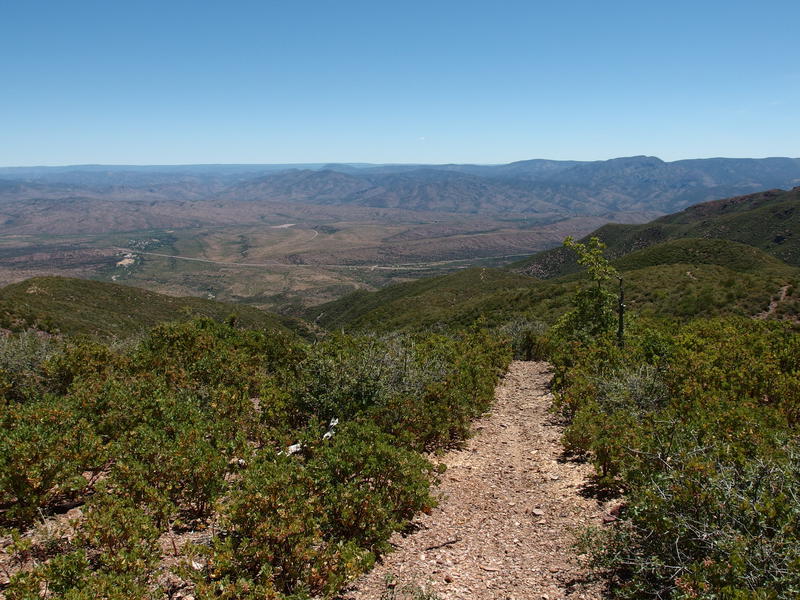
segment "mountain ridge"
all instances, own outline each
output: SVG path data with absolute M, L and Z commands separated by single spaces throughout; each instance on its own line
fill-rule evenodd
M 609 257 L 618 258 L 633 251 L 673 239 L 689 237 L 702 238 L 723 238 L 757 247 L 791 265 L 800 266 L 800 237 L 796 233 L 800 228 L 800 185 L 790 190 L 773 189 L 751 194 L 716 200 L 691 206 L 677 213 L 663 216 L 648 223 L 637 225 L 607 224 L 583 238 L 598 237 L 606 244 Z M 576 272 L 579 268 L 572 254 L 564 248 L 558 247 L 538 253 L 509 265 L 512 270 L 542 278 L 549 278 Z
M 698 202 L 749 193 L 768 188 L 788 188 L 800 184 L 800 158 L 778 157 L 755 159 L 722 158 L 690 159 L 668 162 L 652 156 L 630 156 L 598 161 L 557 161 L 533 159 L 498 165 L 442 164 L 377 165 L 346 163 L 279 165 L 82 166 L 68 167 L 2 167 L 0 175 L 0 202 L 41 197 L 62 198 L 113 194 L 124 199 L 151 197 L 190 200 L 254 200 L 272 202 L 283 200 L 311 204 L 333 204 L 474 213 L 527 213 L 554 209 L 565 213 L 597 215 L 610 212 L 652 210 L 669 213 Z M 17 190 L 7 184 L 12 181 L 20 186 Z

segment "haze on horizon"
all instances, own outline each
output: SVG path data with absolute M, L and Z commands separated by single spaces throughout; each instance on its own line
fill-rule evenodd
M 56 2 L 5 3 L 3 13 L 9 26 L 0 41 L 1 166 L 104 164 L 255 164 L 352 162 L 387 163 L 503 163 L 532 158 L 591 160 L 650 154 L 667 161 L 718 156 L 800 156 L 800 65 L 788 25 L 800 21 L 800 4 L 791 1 L 671 3 L 667 6 L 625 1 L 609 5 L 583 1 L 555 7 L 528 2 L 408 2 L 401 5 L 355 2 L 306 2 L 158 3 L 148 0 L 140 3 Z

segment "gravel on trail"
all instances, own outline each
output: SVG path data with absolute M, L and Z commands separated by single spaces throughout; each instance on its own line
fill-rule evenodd
M 590 465 L 563 460 L 560 439 L 563 429 L 549 409 L 553 400 L 548 388 L 551 377 L 548 363 L 515 361 L 497 389 L 494 408 L 474 425 L 475 434 L 461 450 L 448 453 L 441 460 L 448 466 L 438 489 L 441 504 L 429 514 L 416 517 L 410 535 L 395 534 L 391 541 L 395 547 L 374 569 L 357 580 L 344 597 L 350 600 L 370 600 L 383 598 L 411 598 L 410 587 L 422 588 L 442 600 L 524 599 L 551 600 L 563 598 L 588 600 L 602 598 L 602 586 L 590 577 L 590 572 L 572 548 L 578 534 L 585 525 L 602 525 L 606 507 L 580 494 L 592 474 Z M 394 582 L 387 587 L 387 576 Z

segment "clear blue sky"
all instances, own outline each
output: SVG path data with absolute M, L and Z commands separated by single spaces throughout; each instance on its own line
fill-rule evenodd
M 600 159 L 639 153 L 668 159 L 714 156 L 800 156 L 800 2 L 796 0 L 659 2 L 573 1 L 316 1 L 72 1 L 0 0 L 0 165 L 103 163 L 115 164 L 236 163 L 357 161 L 372 162 L 503 162 L 529 158 Z

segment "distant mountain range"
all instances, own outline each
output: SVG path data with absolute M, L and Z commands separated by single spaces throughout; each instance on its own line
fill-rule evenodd
M 132 166 L 16 167 L 0 168 L 0 203 L 19 200 L 96 199 L 130 201 L 211 200 L 225 202 L 293 202 L 303 204 L 398 208 L 420 211 L 490 214 L 528 214 L 545 212 L 584 215 L 652 211 L 668 214 L 695 203 L 773 188 L 789 188 L 800 185 L 800 158 L 733 159 L 727 158 L 685 160 L 666 162 L 654 157 L 640 156 L 593 162 L 530 160 L 500 165 L 380 165 L 349 164 Z

